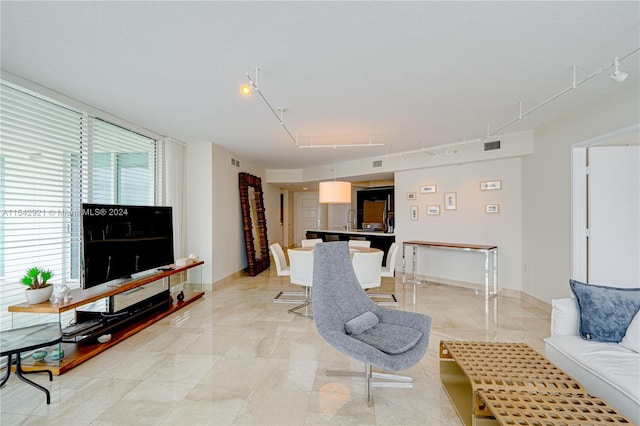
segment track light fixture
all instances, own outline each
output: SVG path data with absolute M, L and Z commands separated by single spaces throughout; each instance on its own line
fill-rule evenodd
M 256 92 L 261 98 L 276 118 L 281 126 L 285 131 L 297 147 L 302 148 L 333 148 L 331 149 L 350 147 L 348 148 L 359 147 L 377 147 L 384 146 L 384 143 L 373 143 L 371 134 L 369 137 L 369 143 L 327 144 L 315 145 L 317 144 L 303 145 L 298 143 L 298 135 L 292 133 L 284 122 L 284 112 L 288 110 L 283 107 L 274 108 L 259 88 L 258 81 L 259 68 L 255 68 L 255 79 L 252 78 L 248 71 L 245 73 L 249 84 L 242 85 L 240 89 L 241 94 L 248 97 L 252 92 Z
M 619 68 L 619 58 L 615 56 L 614 61 L 614 70 L 610 76 L 610 78 L 614 80 L 619 83 L 623 83 L 628 76 L 628 73 L 620 71 Z
M 244 95 L 249 95 L 253 91 L 259 94 L 262 99 L 276 118 L 281 126 L 292 140 L 297 147 L 298 144 L 297 139 L 288 128 L 284 122 L 284 113 L 286 109 L 282 107 L 274 108 L 269 102 L 261 91 L 258 86 L 258 78 L 259 68 L 255 68 L 255 80 L 251 78 L 249 72 L 245 73 L 250 85 L 243 85 L 241 88 L 241 93 Z

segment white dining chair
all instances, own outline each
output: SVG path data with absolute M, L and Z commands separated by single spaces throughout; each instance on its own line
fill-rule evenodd
M 324 241 L 320 238 L 317 238 L 313 239 L 304 239 L 301 241 L 302 245 L 302 247 L 313 247 L 315 244 L 323 242 Z
M 398 252 L 399 254 L 400 247 L 397 243 L 393 242 L 388 250 L 385 265 L 382 267 L 381 272 L 382 277 L 388 277 L 392 278 L 395 277 L 395 272 L 397 260 Z
M 359 281 L 366 291 L 371 289 L 380 287 L 383 269 L 382 263 L 383 251 L 377 251 L 373 253 L 357 252 L 353 253 L 353 266 Z M 394 306 L 398 306 L 397 299 L 393 293 L 377 293 L 370 292 L 369 295 L 374 301 L 380 305 Z M 391 264 L 389 258 L 387 258 L 387 264 Z M 375 255 L 375 262 L 372 255 Z
M 381 267 L 383 255 L 383 252 L 378 250 L 373 252 L 355 252 L 353 255 L 352 264 L 357 278 L 363 289 L 369 289 L 381 286 Z
M 313 251 L 289 250 L 290 270 L 290 282 L 297 285 L 304 286 L 304 293 L 305 297 L 301 304 L 289 310 L 288 313 L 312 319 L 311 309 L 311 290 L 313 278 Z
M 282 248 L 279 243 L 275 243 L 270 245 L 270 249 L 276 266 L 277 276 L 290 276 L 290 268 L 287 262 L 286 257 Z
M 275 263 L 277 276 L 290 276 L 290 267 L 287 263 L 285 254 L 279 243 L 270 244 L 270 249 Z M 305 292 L 301 291 L 280 291 L 273 299 L 273 303 L 293 303 L 300 304 L 306 301 Z
M 371 243 L 371 241 L 366 240 L 350 239 L 348 242 L 349 247 L 364 247 L 369 248 Z

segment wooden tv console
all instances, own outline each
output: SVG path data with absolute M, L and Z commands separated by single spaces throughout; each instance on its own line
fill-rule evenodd
M 55 375 L 59 375 L 73 368 L 149 326 L 163 318 L 199 299 L 203 296 L 201 274 L 201 266 L 204 262 L 200 261 L 181 266 L 177 266 L 171 270 L 158 272 L 141 278 L 129 280 L 116 287 L 104 284 L 84 290 L 80 289 L 71 290 L 72 298 L 67 302 L 56 304 L 48 301 L 40 304 L 32 305 L 25 303 L 9 306 L 8 311 L 14 313 L 58 314 L 58 320 L 62 313 L 84 306 L 108 297 L 117 295 L 159 280 L 167 279 L 167 290 L 174 286 L 174 282 L 177 277 L 180 284 L 184 282 L 182 278 L 188 275 L 188 271 L 195 267 L 201 279 L 192 288 L 183 290 L 184 296 L 184 301 L 178 301 L 174 293 L 169 308 L 137 317 L 117 331 L 105 331 L 112 336 L 110 340 L 104 343 L 97 342 L 95 338 L 77 343 L 65 342 L 60 344 L 64 352 L 64 358 L 59 361 L 49 361 L 49 355 L 44 361 L 35 361 L 30 358 L 22 360 L 22 366 L 25 371 L 46 368 L 51 370 Z

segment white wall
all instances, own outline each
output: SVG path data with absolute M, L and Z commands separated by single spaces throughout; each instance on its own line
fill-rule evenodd
M 492 245 L 497 245 L 499 249 L 499 288 L 522 290 L 521 270 L 522 264 L 522 237 L 521 158 L 512 158 L 399 172 L 395 173 L 395 231 L 397 244 L 410 240 L 417 240 Z M 419 263 L 418 274 L 436 276 L 462 281 L 484 283 L 484 256 L 452 251 L 430 251 L 422 254 L 422 259 Z M 444 192 L 457 192 L 457 210 L 444 210 Z M 480 191 L 480 181 L 502 180 L 502 190 Z M 437 184 L 437 192 L 433 194 L 419 194 L 419 186 Z M 500 204 L 500 213 L 488 215 L 485 211 L 485 204 Z M 409 220 L 410 205 L 419 205 L 419 216 L 417 221 Z M 426 215 L 426 205 L 440 205 L 440 215 Z M 406 192 L 417 192 L 417 200 L 407 200 Z M 409 258 L 407 266 L 411 271 L 412 265 Z M 438 260 L 430 263 L 429 258 Z
M 554 298 L 566 297 L 570 295 L 569 283 L 571 267 L 571 146 L 575 144 L 639 123 L 640 105 L 638 101 L 638 81 L 620 85 L 617 91 L 534 130 L 534 154 L 523 158 L 523 262 L 528 265 L 528 271 L 523 274 L 523 291 L 548 303 Z
M 212 239 L 201 237 L 213 234 L 213 223 L 211 219 L 213 212 L 213 196 L 210 186 L 212 179 L 212 144 L 188 144 L 186 151 L 186 166 L 185 170 L 186 192 L 186 210 L 182 216 L 186 219 L 185 236 L 185 248 L 187 253 L 195 253 L 204 261 L 202 278 L 204 283 L 208 284 L 212 283 L 213 257 Z
M 640 113 L 637 95 L 639 88 L 636 82 L 623 85 L 615 92 L 534 130 L 532 148 L 528 144 L 528 133 L 516 134 L 520 158 L 508 158 L 462 164 L 403 165 L 414 169 L 396 172 L 396 237 L 399 242 L 412 239 L 452 241 L 482 244 L 497 244 L 500 248 L 500 287 L 519 290 L 544 301 L 569 295 L 568 281 L 571 267 L 571 145 L 638 123 Z M 207 263 L 204 269 L 204 282 L 214 282 L 246 267 L 246 258 L 244 252 L 237 180 L 237 171 L 246 171 L 263 178 L 269 240 L 277 242 L 279 190 L 266 183 L 266 171 L 241 160 L 241 169 L 230 166 L 231 154 L 211 144 L 187 144 L 187 252 L 198 252 Z M 443 205 L 442 194 L 449 191 L 458 192 L 458 210 L 433 217 L 426 217 L 427 195 L 418 195 L 420 221 L 409 222 L 406 192 L 419 192 L 419 185 L 438 184 L 438 204 Z M 502 191 L 481 192 L 476 188 L 481 180 L 503 179 Z M 485 203 L 500 203 L 502 212 L 493 216 L 484 213 Z M 506 147 L 510 146 L 508 138 L 501 137 Z
M 238 177 L 239 172 L 246 172 L 262 178 L 262 185 L 267 225 L 267 237 L 269 242 L 278 241 L 279 223 L 279 188 L 265 182 L 265 170 L 212 143 L 187 144 L 187 238 L 186 245 L 188 251 L 197 253 L 205 263 L 203 270 L 203 283 L 211 284 L 247 267 L 247 263 L 240 203 Z M 241 167 L 237 167 L 231 164 L 231 158 L 239 160 Z

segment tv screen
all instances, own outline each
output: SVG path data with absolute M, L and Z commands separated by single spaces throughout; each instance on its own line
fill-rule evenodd
M 113 205 L 86 203 L 82 205 L 83 266 L 83 289 L 123 278 L 129 278 L 135 274 L 166 266 L 174 263 L 172 215 L 172 207 L 151 206 Z

